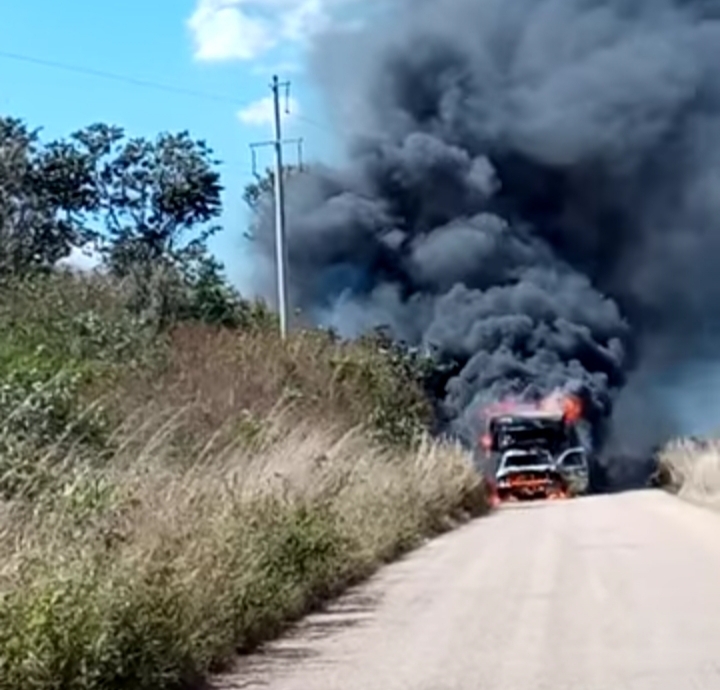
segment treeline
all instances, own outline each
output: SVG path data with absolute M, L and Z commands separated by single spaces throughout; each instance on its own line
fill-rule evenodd
M 128 137 L 121 128 L 102 124 L 92 125 L 64 139 L 43 144 L 40 133 L 16 118 L 0 118 L 0 280 L 4 283 L 51 270 L 75 248 L 93 247 L 108 274 L 134 284 L 134 308 L 139 312 L 152 309 L 161 327 L 176 318 L 190 318 L 230 325 L 238 320 L 239 297 L 225 279 L 223 266 L 208 250 L 208 239 L 220 230 L 217 220 L 221 212 L 221 183 L 216 160 L 206 142 L 193 140 L 187 132 L 162 134 L 153 140 Z
M 278 319 L 263 301 L 245 301 L 226 279 L 223 265 L 209 252 L 208 241 L 220 228 L 222 188 L 217 160 L 205 142 L 193 139 L 187 132 L 161 134 L 152 140 L 128 136 L 118 127 L 97 123 L 58 141 L 43 142 L 39 131 L 14 118 L 0 118 L 0 376 L 6 393 L 0 396 L 0 415 L 14 421 L 0 423 L 11 436 L 32 445 L 21 454 L 33 456 L 35 446 L 52 439 L 43 429 L 71 439 L 96 435 L 84 411 L 96 395 L 108 396 L 108 390 L 122 398 L 139 371 L 153 379 L 178 349 L 174 333 L 181 324 L 202 324 L 274 338 Z M 319 356 L 338 387 L 348 386 L 359 403 L 348 405 L 350 422 L 367 424 L 386 441 L 406 445 L 433 426 L 435 418 L 428 393 L 436 385 L 437 369 L 431 361 L 396 344 L 382 332 L 373 333 L 354 344 L 343 344 L 335 333 L 315 331 L 311 338 L 324 344 Z M 59 262 L 81 247 L 91 247 L 101 264 L 99 273 L 73 277 L 57 270 Z M 295 364 L 286 363 L 287 372 L 271 372 L 274 399 L 297 394 L 297 387 L 313 387 L 293 373 Z M 244 198 L 252 214 L 272 191 L 272 172 L 245 189 Z M 275 348 L 276 365 L 298 353 Z M 0 478 L 0 487 L 17 482 Z M 309 382 L 314 372 L 303 375 Z

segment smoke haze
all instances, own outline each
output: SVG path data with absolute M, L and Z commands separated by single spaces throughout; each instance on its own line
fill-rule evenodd
M 286 193 L 292 303 L 315 321 L 351 336 L 386 323 L 397 338 L 432 351 L 442 360 L 459 362 L 447 385 L 443 404 L 452 430 L 469 442 L 476 438 L 480 407 L 509 394 L 532 398 L 562 387 L 583 392 L 597 433 L 615 451 L 640 452 L 677 430 L 673 404 L 697 358 L 713 361 L 720 318 L 720 72 L 720 0 L 408 0 L 390 4 L 382 20 L 359 32 L 325 37 L 315 48 L 312 65 L 338 129 L 348 133 L 348 165 L 338 170 L 318 167 L 291 180 Z M 266 207 L 256 219 L 260 250 L 269 258 L 273 250 L 273 216 Z M 672 384 L 655 385 L 662 372 L 679 371 Z

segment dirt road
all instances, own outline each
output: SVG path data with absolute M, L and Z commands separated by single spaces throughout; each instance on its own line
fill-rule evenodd
M 367 585 L 351 593 L 323 614 L 312 616 L 294 632 L 259 655 L 242 661 L 234 674 L 219 681 L 213 687 L 274 690 L 668 690 L 720 688 L 720 516 L 657 492 L 641 492 L 507 508 L 435 541 L 398 564 L 386 568 Z

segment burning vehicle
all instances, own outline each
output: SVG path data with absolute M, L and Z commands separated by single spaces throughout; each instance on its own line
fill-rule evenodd
M 510 500 L 556 499 L 580 495 L 588 492 L 590 481 L 588 451 L 582 444 L 578 427 L 582 420 L 582 406 L 577 398 L 567 397 L 558 402 L 557 398 L 546 400 L 537 405 L 506 403 L 486 411 L 486 431 L 480 442 L 480 464 L 488 480 L 495 503 Z

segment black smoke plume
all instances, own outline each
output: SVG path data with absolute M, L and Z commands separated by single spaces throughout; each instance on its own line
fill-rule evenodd
M 481 406 L 511 394 L 532 398 L 562 387 L 580 391 L 589 403 L 596 438 L 615 452 L 638 452 L 675 430 L 652 383 L 665 370 L 681 368 L 712 351 L 720 322 L 720 4 L 712 0 L 398 0 L 362 31 L 326 36 L 315 49 L 313 66 L 339 130 L 347 133 L 348 163 L 339 170 L 316 167 L 292 180 L 288 189 L 288 228 L 292 303 L 311 319 L 351 336 L 385 323 L 397 338 L 433 352 L 441 362 L 457 362 L 456 373 L 446 383 L 443 404 L 451 429 L 471 444 L 476 439 Z M 273 250 L 273 218 L 267 207 L 256 219 L 260 247 L 270 257 Z

